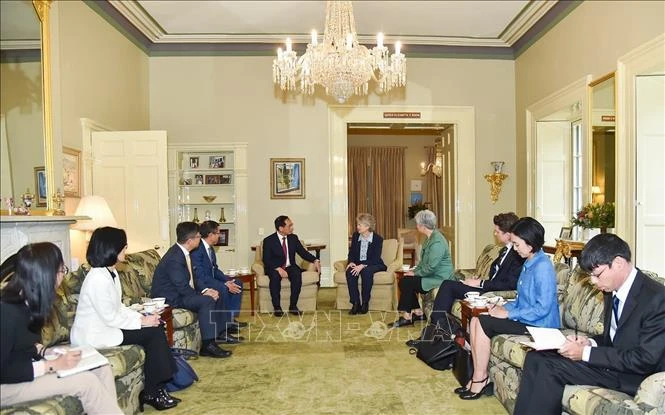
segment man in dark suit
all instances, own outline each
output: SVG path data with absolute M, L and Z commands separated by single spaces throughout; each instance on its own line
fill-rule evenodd
M 496 214 L 493 219 L 494 227 L 494 234 L 500 244 L 504 245 L 498 256 L 491 265 L 489 278 L 485 280 L 475 277 L 466 279 L 462 281 L 445 281 L 441 284 L 433 305 L 433 310 L 430 317 L 432 323 L 445 323 L 445 313 L 450 312 L 455 299 L 463 299 L 466 293 L 472 291 L 486 292 L 493 291 L 515 290 L 523 266 L 524 260 L 512 247 L 510 240 L 510 230 L 514 223 L 519 219 L 514 212 Z
M 320 261 L 303 247 L 297 235 L 293 234 L 293 223 L 289 217 L 283 215 L 276 218 L 274 222 L 276 232 L 263 239 L 263 248 L 262 257 L 266 273 L 270 280 L 269 287 L 275 316 L 281 317 L 284 313 L 280 305 L 280 297 L 281 279 L 286 278 L 290 279 L 291 290 L 289 310 L 290 314 L 298 315 L 302 314 L 297 305 L 302 285 L 302 271 L 296 263 L 295 257 L 296 253 L 305 260 L 314 263 L 318 273 L 320 270 Z
M 242 290 L 242 286 L 233 279 L 227 276 L 221 271 L 217 265 L 216 255 L 213 246 L 217 244 L 219 240 L 220 231 L 218 222 L 213 221 L 204 221 L 199 227 L 199 231 L 201 235 L 201 244 L 191 252 L 191 256 L 193 268 L 195 289 L 200 292 L 207 288 L 213 288 L 221 294 L 225 310 L 227 325 L 227 333 L 232 334 L 238 334 L 238 328 L 247 326 L 247 323 L 235 321 L 234 319 L 238 314 L 241 306 Z
M 604 333 L 592 338 L 569 336 L 565 344 L 556 352 L 529 352 L 526 357 L 514 414 L 560 414 L 562 409 L 562 396 L 565 385 L 591 385 L 615 390 L 634 395 L 642 381 L 651 374 L 665 370 L 665 286 L 646 276 L 632 265 L 630 247 L 617 236 L 612 234 L 600 234 L 590 240 L 581 253 L 580 267 L 591 274 L 591 282 L 605 293 Z
M 151 297 L 165 297 L 167 303 L 176 308 L 184 308 L 197 313 L 202 337 L 202 346 L 199 355 L 220 358 L 229 357 L 232 353 L 221 348 L 214 342 L 218 334 L 225 334 L 226 321 L 222 312 L 223 306 L 221 297 L 216 289 L 208 288 L 198 291 L 194 289 L 193 272 L 189 253 L 199 245 L 201 237 L 196 222 L 182 222 L 177 225 L 176 230 L 177 243 L 172 246 L 162 258 L 155 270 L 152 284 Z

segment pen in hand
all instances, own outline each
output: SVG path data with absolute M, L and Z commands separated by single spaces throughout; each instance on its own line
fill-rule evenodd
M 575 339 L 577 342 L 578 338 L 578 326 L 576 321 L 575 323 Z

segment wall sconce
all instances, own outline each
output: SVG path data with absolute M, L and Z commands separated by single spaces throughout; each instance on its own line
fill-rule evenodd
M 491 163 L 493 167 L 494 172 L 490 174 L 483 175 L 490 185 L 490 198 L 494 204 L 498 199 L 502 187 L 503 181 L 509 176 L 503 172 L 503 167 L 505 163 L 504 161 L 493 161 Z
M 441 140 L 439 137 L 435 142 L 434 146 L 435 150 L 435 159 L 434 163 L 429 163 L 427 166 L 425 162 L 421 162 L 420 166 L 421 168 L 420 175 L 425 176 L 428 171 L 437 176 L 438 177 L 442 177 L 443 167 L 443 149 L 441 144 Z

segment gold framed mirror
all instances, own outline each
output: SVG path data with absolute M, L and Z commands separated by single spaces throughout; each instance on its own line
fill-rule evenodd
M 616 199 L 616 151 L 616 96 L 615 73 L 611 72 L 589 83 L 590 120 L 589 127 L 589 146 L 591 150 L 590 169 L 590 200 L 595 203 L 614 203 Z
M 52 131 L 50 62 L 50 33 L 49 16 L 51 0 L 21 0 L 8 2 L 0 2 L 2 21 L 1 64 L 1 99 L 0 111 L 2 115 L 1 138 L 2 183 L 0 187 L 0 197 L 14 197 L 14 207 L 22 204 L 21 197 L 27 190 L 34 195 L 32 210 L 33 215 L 47 214 L 52 208 L 51 194 L 55 192 L 54 167 L 54 153 Z M 7 207 L 3 199 L 2 208 Z

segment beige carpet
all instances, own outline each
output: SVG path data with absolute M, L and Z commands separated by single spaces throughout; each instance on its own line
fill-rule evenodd
M 385 324 L 395 319 L 396 313 L 372 312 L 368 315 L 352 316 L 334 309 L 335 289 L 326 288 L 319 291 L 318 313 L 307 313 L 299 318 L 290 316 L 279 319 L 269 314 L 241 314 L 240 319 L 251 324 L 241 334 L 247 339 L 244 344 L 227 347 L 233 351 L 233 357 L 226 359 L 201 358 L 190 361 L 201 380 L 187 389 L 173 394 L 184 400 L 168 414 L 232 414 L 236 415 L 269 414 L 507 414 L 495 397 L 485 397 L 475 401 L 462 401 L 452 391 L 458 385 L 450 371 L 435 371 L 410 354 L 404 342 L 419 333 L 421 326 L 385 331 Z M 246 298 L 242 307 L 248 306 L 250 298 Z M 158 412 L 151 408 L 145 412 Z

